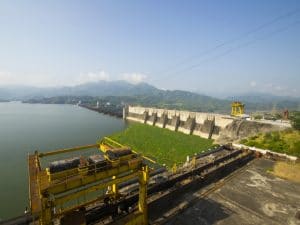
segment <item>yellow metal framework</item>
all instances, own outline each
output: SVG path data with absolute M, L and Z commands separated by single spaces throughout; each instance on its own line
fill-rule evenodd
M 106 150 L 108 150 L 112 148 L 126 148 L 126 146 L 119 143 L 115 141 L 110 138 L 106 137 L 104 137 L 99 143 L 99 144 L 101 151 L 106 152 Z M 154 160 L 146 156 L 142 156 L 143 158 L 149 162 L 156 164 L 157 162 Z M 137 154 L 139 154 L 133 150 L 132 151 Z
M 147 166 L 143 164 L 143 157 L 133 152 L 129 154 L 111 160 L 106 154 L 109 149 L 113 151 L 112 146 L 105 144 L 104 141 L 98 144 L 89 145 L 66 149 L 62 149 L 44 153 L 36 153 L 28 156 L 29 174 L 30 206 L 32 214 L 39 217 L 39 224 L 51 224 L 54 219 L 59 219 L 68 213 L 75 211 L 94 202 L 109 198 L 116 200 L 119 196 L 117 185 L 133 178 L 138 177 L 139 181 L 139 196 L 138 209 L 133 215 L 129 214 L 123 224 L 147 224 L 147 205 L 146 201 L 147 195 L 147 183 L 149 178 Z M 40 158 L 50 156 L 82 150 L 91 148 L 99 148 L 103 153 L 108 166 L 100 169 L 92 169 L 86 165 L 80 166 L 77 168 L 69 169 L 54 173 L 50 173 L 49 169 L 41 167 Z M 70 202 L 85 196 L 90 193 L 95 193 L 100 190 L 103 191 L 101 195 L 97 194 L 95 198 L 72 205 Z M 114 142 L 114 147 L 124 147 L 110 139 L 108 141 Z
M 242 116 L 244 113 L 244 104 L 243 104 L 240 102 L 235 101 L 237 102 L 232 102 L 231 107 L 231 115 L 234 116 Z

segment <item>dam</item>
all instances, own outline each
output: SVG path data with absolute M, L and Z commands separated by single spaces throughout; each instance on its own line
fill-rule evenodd
M 255 120 L 248 120 L 238 117 L 222 114 L 203 112 L 196 112 L 177 110 L 164 109 L 135 106 L 125 106 L 123 109 L 123 119 L 137 122 L 168 129 L 174 131 L 178 131 L 187 134 L 199 136 L 203 138 L 214 139 L 224 143 L 247 137 L 262 132 L 282 130 L 291 126 L 285 122 L 270 122 Z
M 211 138 L 215 139 L 218 138 L 222 130 L 228 125 L 232 123 L 235 118 L 231 116 L 213 113 L 195 112 L 184 111 L 176 110 L 172 110 L 153 108 L 148 108 L 136 106 L 126 106 L 123 110 L 123 118 L 127 120 L 134 121 L 168 129 L 175 131 L 179 131 L 184 133 L 189 134 L 197 135 L 204 138 Z

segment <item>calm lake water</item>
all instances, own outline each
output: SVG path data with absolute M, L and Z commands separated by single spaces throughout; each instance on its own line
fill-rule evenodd
M 0 220 L 5 219 L 22 214 L 26 206 L 29 206 L 28 197 L 28 185 L 27 154 L 35 151 L 33 150 L 44 151 L 55 150 L 55 149 L 95 143 L 97 139 L 118 131 L 123 130 L 126 126 L 123 120 L 94 112 L 77 106 L 67 105 L 24 104 L 17 102 L 0 103 L 0 201 Z

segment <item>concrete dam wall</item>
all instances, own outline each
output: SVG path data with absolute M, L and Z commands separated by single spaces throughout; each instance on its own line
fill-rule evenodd
M 220 135 L 222 130 L 228 125 L 233 122 L 234 118 L 230 116 L 226 115 L 211 113 L 194 112 L 173 110 L 162 109 L 154 108 L 149 108 L 133 106 L 126 106 L 123 110 L 123 118 L 129 120 L 164 128 L 189 134 L 197 135 L 204 138 L 210 138 L 217 139 Z

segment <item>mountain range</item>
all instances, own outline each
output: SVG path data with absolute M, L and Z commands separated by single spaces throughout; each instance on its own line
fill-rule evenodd
M 0 98 L 4 99 L 19 100 L 35 98 L 44 97 L 67 96 L 105 96 L 130 96 L 137 95 L 152 94 L 160 92 L 160 90 L 146 83 L 132 84 L 125 81 L 120 80 L 118 81 L 106 81 L 92 82 L 79 85 L 75 86 L 51 87 L 45 87 L 43 88 L 27 86 L 0 86 Z
M 146 83 L 131 84 L 125 81 L 120 80 L 118 81 L 105 81 L 93 82 L 74 86 L 41 88 L 24 86 L 5 86 L 0 87 L 0 99 L 7 100 L 23 100 L 53 98 L 60 96 L 72 96 L 76 97 L 81 96 L 86 96 L 102 98 L 108 98 L 117 102 L 126 102 L 131 104 L 135 104 L 158 107 L 182 109 L 197 111 L 215 111 L 220 112 L 224 111 L 228 112 L 230 109 L 230 104 L 233 99 L 241 101 L 246 104 L 246 109 L 250 111 L 259 110 L 268 110 L 277 109 L 281 110 L 287 108 L 291 110 L 300 110 L 300 98 L 279 96 L 261 93 L 250 93 L 242 95 L 220 99 L 192 92 L 179 90 L 162 90 Z

